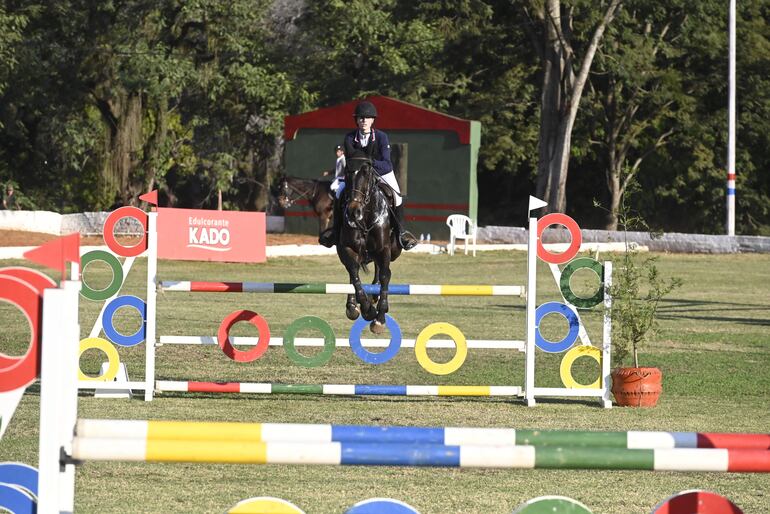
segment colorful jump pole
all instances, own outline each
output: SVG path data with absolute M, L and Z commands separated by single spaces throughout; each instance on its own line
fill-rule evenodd
M 92 438 L 76 436 L 72 445 L 72 456 L 75 460 L 264 464 L 428 466 L 476 468 L 562 469 L 636 470 L 665 471 L 738 472 L 770 472 L 770 451 L 746 449 L 639 449 L 497 445 L 499 446 L 383 443 L 346 443 L 266 442 L 222 440 L 171 440 Z
M 273 283 L 251 282 L 207 282 L 185 281 L 162 281 L 161 290 L 168 292 L 180 291 L 185 292 L 207 292 L 212 293 L 223 292 L 258 293 L 331 294 L 354 294 L 353 284 L 317 283 Z M 422 295 L 445 296 L 525 296 L 525 288 L 521 286 L 507 285 L 427 285 L 405 284 L 390 284 L 388 290 L 389 295 Z M 380 284 L 364 284 L 363 289 L 368 294 L 377 296 L 380 292 Z
M 80 419 L 77 423 L 76 432 L 79 437 L 98 438 L 162 440 L 193 440 L 212 441 L 221 440 L 258 442 L 353 443 L 468 445 L 495 446 L 524 445 L 567 447 L 593 447 L 635 449 L 735 449 L 770 450 L 770 434 L 754 433 L 719 433 L 644 431 L 545 430 L 504 428 L 376 426 L 362 425 L 277 423 L 208 422 L 141 420 Z

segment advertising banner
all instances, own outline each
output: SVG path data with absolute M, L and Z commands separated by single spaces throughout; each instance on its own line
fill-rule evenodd
M 158 259 L 254 263 L 266 261 L 266 218 L 264 212 L 251 212 L 158 208 Z

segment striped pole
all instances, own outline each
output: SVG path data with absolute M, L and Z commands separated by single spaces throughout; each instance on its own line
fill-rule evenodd
M 727 164 L 727 189 L 726 194 L 727 206 L 726 234 L 730 236 L 735 236 L 735 204 L 736 186 L 735 182 L 736 176 L 735 160 L 736 140 L 736 0 L 729 0 L 728 27 L 728 141 Z
M 696 449 L 637 449 L 515 446 L 445 445 L 431 444 L 329 443 L 226 441 L 89 438 L 77 436 L 72 442 L 72 457 L 77 460 L 262 464 L 386 465 L 393 466 L 426 466 L 480 468 L 563 469 L 610 469 L 666 471 L 770 472 L 770 451 L 758 450 Z
M 508 340 L 466 340 L 467 349 L 496 349 L 524 351 L 524 341 Z M 218 345 L 217 336 L 160 336 L 160 345 L 172 344 L 183 345 Z M 324 338 L 297 337 L 293 339 L 295 347 L 325 347 L 325 342 Z M 456 349 L 456 343 L 452 340 L 438 337 L 430 340 L 426 344 L 426 348 L 439 348 Z M 388 339 L 361 338 L 361 345 L 366 348 L 387 348 L 392 342 Z M 231 345 L 255 346 L 259 342 L 259 337 L 237 336 L 230 336 Z M 281 337 L 270 337 L 269 346 L 283 346 L 285 340 Z M 349 338 L 336 338 L 335 343 L 336 347 L 350 347 Z M 400 348 L 414 348 L 416 339 L 402 339 Z
M 161 392 L 235 393 L 268 394 L 282 394 L 347 395 L 358 396 L 367 395 L 402 396 L 519 396 L 522 388 L 515 386 L 411 385 L 387 385 L 365 384 L 356 385 L 340 384 L 285 384 L 263 383 L 225 382 L 165 381 L 156 381 L 156 391 Z
M 228 292 L 251 293 L 286 293 L 309 294 L 354 294 L 354 287 L 350 284 L 302 283 L 225 282 L 173 281 L 162 281 L 160 286 L 163 291 L 176 292 Z M 525 290 L 524 286 L 508 285 L 431 285 L 389 284 L 388 293 L 392 295 L 427 295 L 450 296 L 525 296 Z M 367 294 L 376 295 L 380 292 L 380 284 L 364 284 L 363 288 Z
M 520 445 L 559 447 L 597 447 L 627 449 L 719 449 L 770 450 L 770 434 L 642 431 L 596 431 L 544 430 L 501 428 L 379 426 L 357 425 L 272 423 L 206 422 L 139 420 L 79 419 L 76 430 L 78 437 L 96 438 L 164 440 L 214 440 L 270 442 L 417 444 L 500 446 Z

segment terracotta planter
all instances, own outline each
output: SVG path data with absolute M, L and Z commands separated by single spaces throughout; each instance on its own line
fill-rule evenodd
M 662 373 L 658 368 L 650 367 L 642 367 L 638 368 L 616 368 L 611 372 L 612 382 L 611 390 L 615 398 L 616 404 L 620 406 L 643 407 L 655 407 L 662 390 Z

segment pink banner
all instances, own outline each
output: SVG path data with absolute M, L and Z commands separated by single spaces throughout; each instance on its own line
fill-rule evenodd
M 266 261 L 266 218 L 264 212 L 247 212 L 158 208 L 158 259 L 255 263 Z

